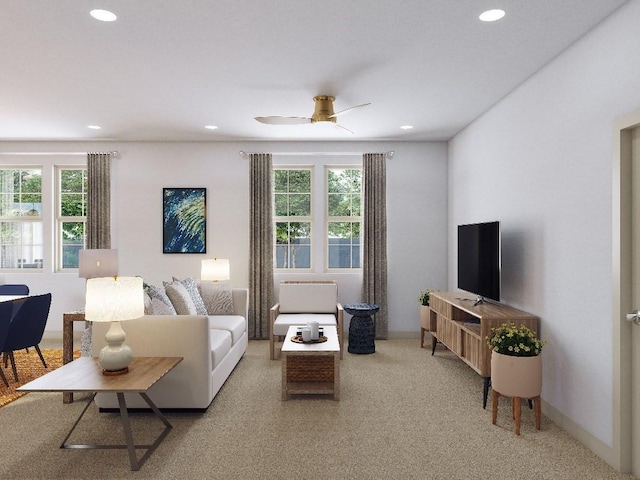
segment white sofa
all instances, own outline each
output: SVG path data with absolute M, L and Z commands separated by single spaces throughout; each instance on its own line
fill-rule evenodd
M 248 341 L 247 313 L 248 309 L 248 289 L 233 288 L 232 293 L 234 315 L 146 315 L 139 319 L 123 322 L 122 326 L 126 334 L 126 344 L 130 346 L 135 357 L 150 356 L 181 356 L 184 360 L 150 389 L 148 395 L 160 409 L 175 409 L 206 410 L 247 349 Z M 92 335 L 93 356 L 98 356 L 100 350 L 106 343 L 104 337 L 109 327 L 109 323 L 94 323 Z M 95 400 L 98 407 L 105 409 L 118 409 L 116 394 L 99 393 Z M 128 408 L 149 408 L 138 394 L 125 394 Z

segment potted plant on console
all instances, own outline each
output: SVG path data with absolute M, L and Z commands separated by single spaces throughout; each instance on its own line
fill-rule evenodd
M 428 289 L 421 292 L 418 297 L 418 301 L 420 305 L 420 330 L 421 348 L 425 347 L 424 346 L 424 336 L 427 331 L 431 331 L 430 319 L 431 315 L 430 308 L 430 296 L 431 290 Z
M 492 423 L 496 424 L 498 404 L 500 395 L 512 397 L 512 411 L 514 415 L 516 435 L 520 435 L 521 399 L 533 400 L 535 412 L 535 426 L 539 431 L 541 414 L 540 405 L 540 396 L 542 384 L 542 372 L 541 351 L 546 342 L 539 339 L 534 331 L 524 325 L 517 326 L 513 323 L 505 324 L 491 329 L 491 334 L 486 338 L 488 347 L 492 350 L 491 359 L 492 415 Z

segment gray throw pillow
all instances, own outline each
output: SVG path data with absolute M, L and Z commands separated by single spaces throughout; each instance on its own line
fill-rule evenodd
M 206 307 L 198 289 L 197 283 L 195 279 L 191 277 L 180 280 L 175 277 L 173 277 L 174 282 L 179 282 L 183 284 L 186 289 L 194 304 L 198 315 L 207 315 L 208 313 Z
M 184 285 L 179 282 L 174 282 L 169 284 L 165 284 L 165 290 L 178 315 L 193 315 L 197 314 L 195 306 L 191 298 Z
M 149 284 L 146 291 L 151 299 L 151 307 L 150 309 L 154 315 L 176 315 L 176 311 L 166 293 L 164 288 L 160 288 Z
M 232 295 L 232 287 L 229 283 L 199 282 L 198 288 L 209 315 L 231 315 L 235 314 Z

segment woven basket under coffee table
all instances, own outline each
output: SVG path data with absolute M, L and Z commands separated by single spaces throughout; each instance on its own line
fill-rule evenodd
M 288 400 L 291 394 L 328 394 L 333 395 L 334 399 L 339 400 L 340 394 L 340 349 L 336 326 L 324 326 L 324 335 L 328 340 L 324 342 L 297 343 L 291 340 L 296 336 L 296 331 L 299 327 L 293 326 L 289 328 L 281 351 L 282 373 L 282 400 Z

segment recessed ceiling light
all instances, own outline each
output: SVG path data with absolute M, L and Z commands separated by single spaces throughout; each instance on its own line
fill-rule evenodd
M 505 15 L 505 11 L 500 9 L 494 9 L 483 12 L 479 17 L 480 20 L 486 22 L 491 22 L 496 21 L 504 17 Z
M 400 127 L 401 129 L 405 130 L 409 130 L 413 128 L 413 126 L 409 125 L 404 125 Z
M 219 128 L 218 127 L 214 125 L 207 125 L 203 128 L 211 130 L 215 130 Z
M 88 125 L 87 129 L 88 128 L 94 130 L 100 130 L 101 128 L 100 126 L 94 125 Z
M 109 11 L 101 9 L 95 9 L 90 11 L 90 15 L 94 18 L 101 21 L 107 22 L 111 22 L 117 20 L 117 16 L 113 13 Z

